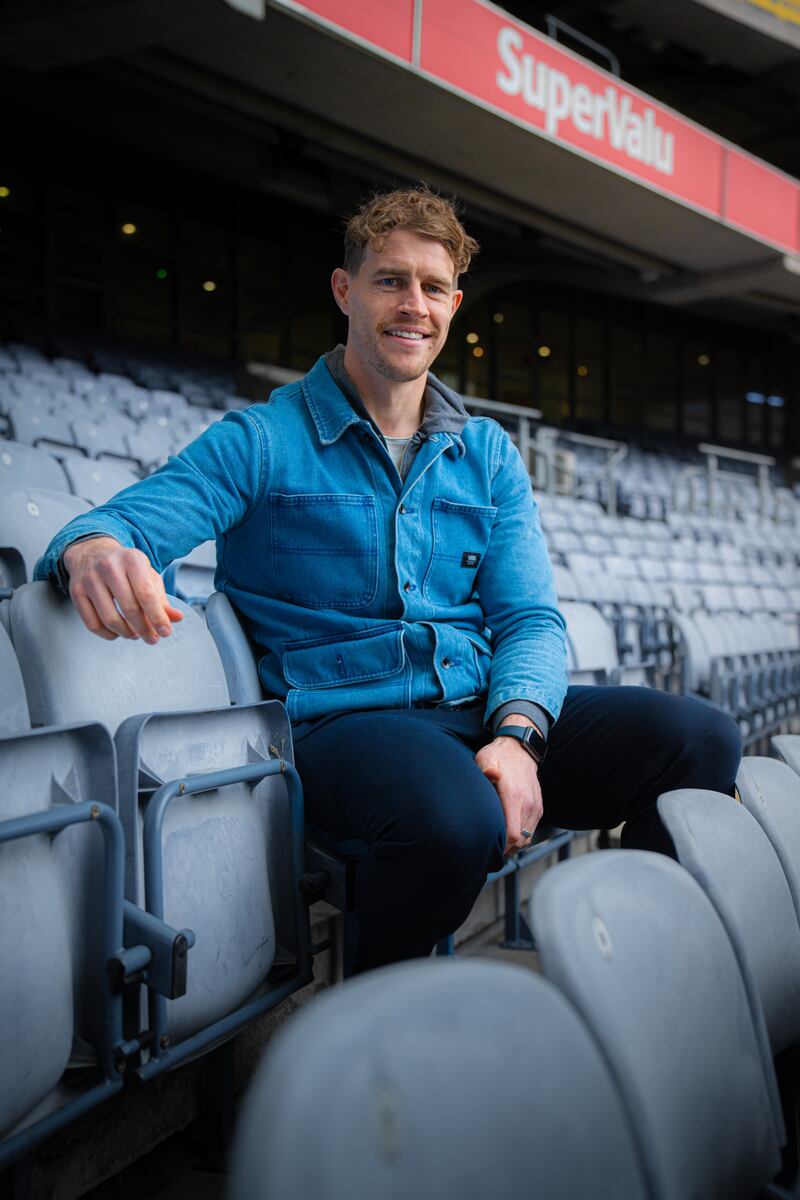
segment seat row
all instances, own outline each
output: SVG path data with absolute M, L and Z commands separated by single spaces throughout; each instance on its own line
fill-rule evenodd
M 682 791 L 662 795 L 658 805 L 679 861 L 646 852 L 614 851 L 583 856 L 549 870 L 533 890 L 531 914 L 544 979 L 507 964 L 476 962 L 406 964 L 378 971 L 312 1001 L 273 1040 L 247 1097 L 236 1147 L 232 1200 L 374 1197 L 409 1195 L 428 1200 L 531 1192 L 556 1200 L 595 1195 L 654 1200 L 750 1200 L 795 1194 L 796 1180 L 774 1183 L 785 1144 L 784 1169 L 795 1161 L 798 1092 L 791 1061 L 800 1040 L 800 779 L 786 764 L 770 759 L 744 759 L 738 781 L 743 803 L 714 792 Z
M 273 701 L 233 707 L 221 661 L 203 620 L 189 608 L 169 639 L 152 648 L 133 641 L 101 642 L 86 631 L 74 609 L 47 584 L 26 584 L 0 605 L 0 926 L 5 984 L 0 990 L 0 1167 L 35 1145 L 65 1122 L 104 1099 L 128 1078 L 146 1080 L 228 1037 L 312 978 L 307 909 L 301 890 L 305 859 L 302 791 L 292 765 L 291 735 L 283 706 Z

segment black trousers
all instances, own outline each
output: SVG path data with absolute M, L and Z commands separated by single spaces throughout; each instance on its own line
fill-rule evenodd
M 306 818 L 332 842 L 363 853 L 357 872 L 358 937 L 355 970 L 362 971 L 393 961 L 424 955 L 465 920 L 489 873 L 502 867 L 506 828 L 497 792 L 474 763 L 474 754 L 492 738 L 482 724 L 483 710 L 480 706 L 463 710 L 399 709 L 347 713 L 324 718 L 296 732 L 295 753 L 305 792 Z M 545 823 L 570 829 L 612 828 L 624 821 L 623 845 L 669 852 L 670 845 L 655 808 L 659 794 L 677 788 L 701 788 L 732 794 L 741 752 L 740 734 L 733 720 L 703 702 L 642 688 L 570 687 L 560 717 L 551 729 L 547 755 L 540 769 Z

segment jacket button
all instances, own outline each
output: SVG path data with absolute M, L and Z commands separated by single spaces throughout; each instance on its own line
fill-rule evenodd
M 406 592 L 411 592 L 416 591 L 416 586 L 410 581 L 405 581 L 403 585 L 403 590 Z
M 449 669 L 453 665 L 452 660 L 448 657 L 444 657 L 441 661 L 441 666 L 445 669 Z
M 405 505 L 401 503 L 398 510 L 400 515 L 405 515 L 406 511 L 407 511 Z

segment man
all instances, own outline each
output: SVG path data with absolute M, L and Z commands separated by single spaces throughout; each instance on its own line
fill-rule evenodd
M 335 843 L 359 841 L 367 847 L 357 878 L 359 923 L 356 970 L 426 953 L 464 920 L 489 873 L 530 840 L 544 811 L 549 822 L 570 828 L 612 827 L 625 820 L 625 844 L 664 848 L 655 806 L 659 793 L 680 786 L 732 791 L 741 748 L 735 724 L 708 706 L 644 689 L 566 687 L 564 627 L 526 470 L 507 435 L 493 420 L 469 417 L 460 399 L 429 373 L 463 297 L 457 281 L 477 249 L 448 201 L 421 187 L 374 197 L 351 219 L 346 232 L 344 265 L 332 274 L 333 297 L 349 321 L 347 344 L 322 357 L 302 382 L 278 389 L 266 404 L 228 415 L 152 476 L 65 527 L 37 566 L 37 577 L 61 582 L 91 631 L 104 638 L 139 637 L 155 644 L 181 616 L 165 596 L 158 570 L 212 536 L 218 547 L 217 585 L 246 617 L 254 640 L 263 650 L 259 673 L 267 690 L 285 701 L 294 730 L 296 761 L 304 783 L 307 818 Z

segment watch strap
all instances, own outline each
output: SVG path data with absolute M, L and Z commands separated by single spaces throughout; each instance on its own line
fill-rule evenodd
M 546 754 L 547 746 L 546 740 L 534 726 L 523 726 L 510 724 L 502 727 L 496 731 L 495 737 L 505 736 L 513 738 L 520 742 L 537 764 L 541 764 Z

